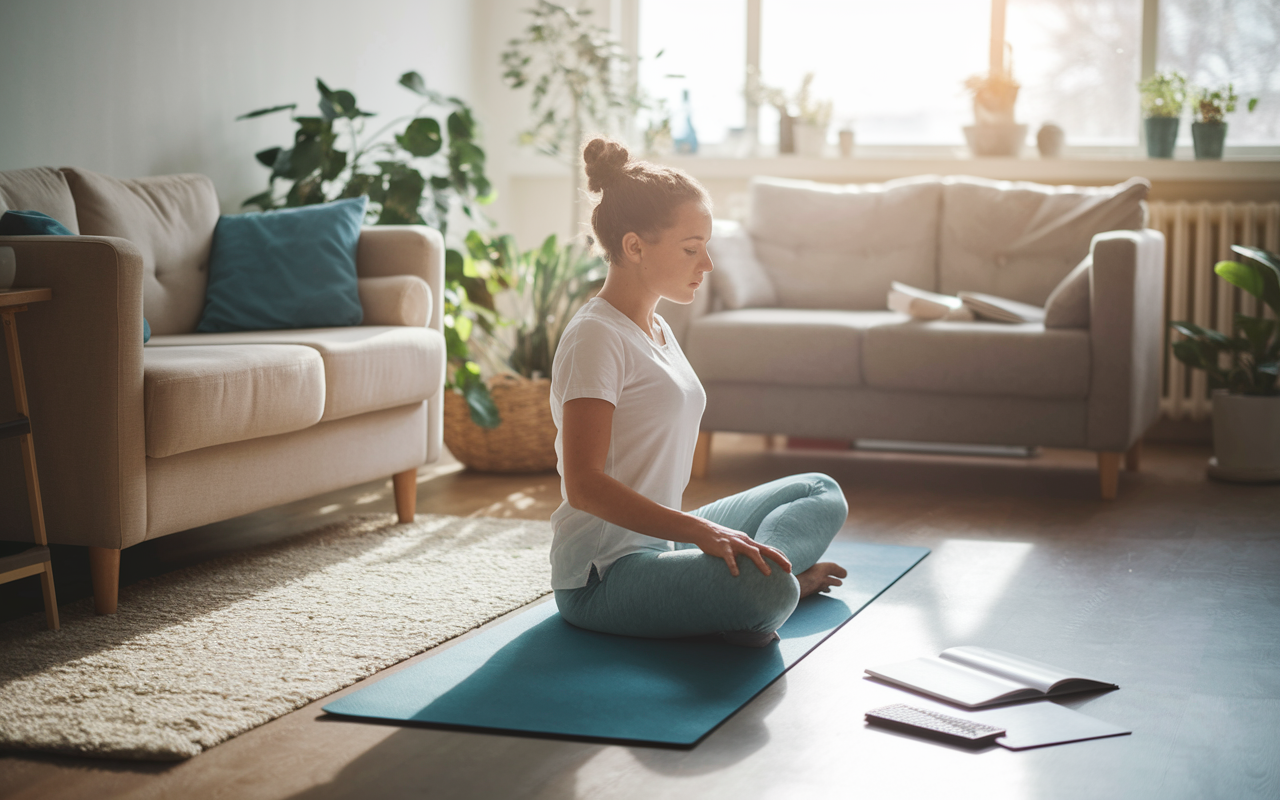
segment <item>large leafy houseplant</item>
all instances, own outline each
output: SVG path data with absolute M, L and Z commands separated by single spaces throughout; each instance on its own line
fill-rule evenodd
M 1232 335 L 1183 321 L 1169 323 L 1172 328 L 1187 337 L 1172 344 L 1173 353 L 1183 364 L 1207 372 L 1210 389 L 1224 389 L 1233 394 L 1268 396 L 1278 396 L 1277 375 L 1280 370 L 1280 322 L 1264 315 L 1260 306 L 1257 316 L 1241 313 L 1234 314 Z M 1215 272 L 1222 278 L 1260 300 L 1261 304 L 1280 316 L 1280 256 L 1257 248 L 1235 245 L 1231 249 L 1246 258 L 1242 261 L 1223 261 L 1215 264 Z
M 319 116 L 292 116 L 297 128 L 291 145 L 267 148 L 255 154 L 258 161 L 270 170 L 267 189 L 242 204 L 268 210 L 303 206 L 365 195 L 369 196 L 368 224 L 425 224 L 448 236 L 451 212 L 457 209 L 474 222 L 484 219 L 479 207 L 493 201 L 493 192 L 485 171 L 485 153 L 480 144 L 479 127 L 469 106 L 457 97 L 446 97 L 428 88 L 419 73 L 410 71 L 401 76 L 398 84 L 423 99 L 412 114 L 396 118 L 366 136 L 366 120 L 376 115 L 359 107 L 352 91 L 332 89 L 317 78 Z M 446 252 L 444 291 L 444 326 L 449 364 L 448 386 L 465 396 L 476 424 L 497 426 L 499 417 L 468 346 L 474 328 L 492 329 L 498 322 L 493 296 L 506 285 L 505 276 L 489 262 L 475 262 L 460 249 L 449 247 Z M 298 108 L 297 102 L 251 111 L 237 119 L 250 119 Z
M 503 308 L 505 320 L 497 330 L 488 332 L 477 348 L 496 370 L 508 369 L 526 378 L 549 377 L 556 350 L 568 322 L 585 301 L 603 285 L 607 270 L 605 262 L 576 243 L 562 246 L 554 234 L 547 237 L 538 248 L 520 252 L 510 234 L 487 240 L 477 235 L 467 238 L 473 259 L 491 264 L 494 271 L 508 277 L 510 290 L 501 299 L 509 302 Z
M 535 123 L 520 134 L 520 142 L 551 156 L 568 157 L 572 165 L 571 230 L 576 231 L 582 218 L 582 143 L 586 131 L 614 134 L 637 112 L 650 106 L 630 76 L 630 59 L 608 30 L 593 23 L 590 8 L 573 8 L 543 0 L 539 0 L 536 6 L 526 11 L 533 18 L 521 37 L 509 41 L 507 50 L 501 54 L 504 81 L 514 90 L 532 85 L 530 106 Z

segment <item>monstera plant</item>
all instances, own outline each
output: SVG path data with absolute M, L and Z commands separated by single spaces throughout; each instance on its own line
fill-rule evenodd
M 410 71 L 400 76 L 399 85 L 423 99 L 412 114 L 395 118 L 375 130 L 367 131 L 369 119 L 377 115 L 361 108 L 350 90 L 334 90 L 317 78 L 318 115 L 292 115 L 297 128 L 289 145 L 268 148 L 256 153 L 256 159 L 269 170 L 268 188 L 242 203 L 265 210 L 304 206 L 364 195 L 369 197 L 367 224 L 424 224 L 435 228 L 448 238 L 450 217 L 456 209 L 472 221 L 484 221 L 480 207 L 494 200 L 493 190 L 485 172 L 485 153 L 480 144 L 479 127 L 468 104 L 456 97 L 446 97 L 428 88 L 419 73 Z M 467 344 L 475 326 L 491 330 L 498 322 L 493 294 L 506 286 L 506 278 L 494 264 L 472 260 L 462 247 L 446 250 L 444 327 L 449 363 L 449 387 L 465 396 L 475 422 L 490 427 L 498 424 L 498 414 Z M 296 102 L 252 111 L 236 119 L 250 119 L 299 109 Z

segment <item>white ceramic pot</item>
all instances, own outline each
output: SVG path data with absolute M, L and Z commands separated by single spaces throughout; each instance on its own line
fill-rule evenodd
M 1280 481 L 1280 396 L 1255 396 L 1230 394 L 1223 390 L 1213 392 L 1213 432 L 1215 456 L 1210 459 L 1208 472 L 1211 477 L 1228 481 L 1254 483 Z
M 796 122 L 794 128 L 795 147 L 797 155 L 803 157 L 822 158 L 826 143 L 826 127 Z
M 1026 139 L 1028 126 L 1024 124 L 1008 123 L 986 123 L 977 125 L 965 126 L 963 130 L 972 153 L 978 157 L 999 156 L 1018 156 Z

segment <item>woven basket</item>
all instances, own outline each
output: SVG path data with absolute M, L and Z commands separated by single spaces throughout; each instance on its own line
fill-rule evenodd
M 466 400 L 452 389 L 445 392 L 444 417 L 444 442 L 451 453 L 468 468 L 488 472 L 515 472 L 519 473 L 549 471 L 556 468 L 555 438 L 557 433 L 550 411 L 550 381 L 544 378 L 528 379 L 514 375 L 499 375 L 489 382 L 490 392 L 501 417 L 502 423 L 494 429 L 484 429 L 472 421 Z

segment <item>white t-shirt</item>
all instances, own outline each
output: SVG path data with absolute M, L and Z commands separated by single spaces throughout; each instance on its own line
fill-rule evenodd
M 564 480 L 562 423 L 564 402 L 583 397 L 607 400 L 615 407 L 605 473 L 647 498 L 666 507 L 680 509 L 683 492 L 689 480 L 700 421 L 705 407 L 706 393 L 664 319 L 656 315 L 665 343 L 659 346 L 636 323 L 599 296 L 588 301 L 570 321 L 557 348 L 552 370 L 551 411 L 558 431 L 555 443 L 563 502 L 551 517 L 554 533 L 551 555 L 553 590 L 585 587 L 593 564 L 602 579 L 611 563 L 626 555 L 645 550 L 671 550 L 674 543 L 634 532 L 569 506 Z

